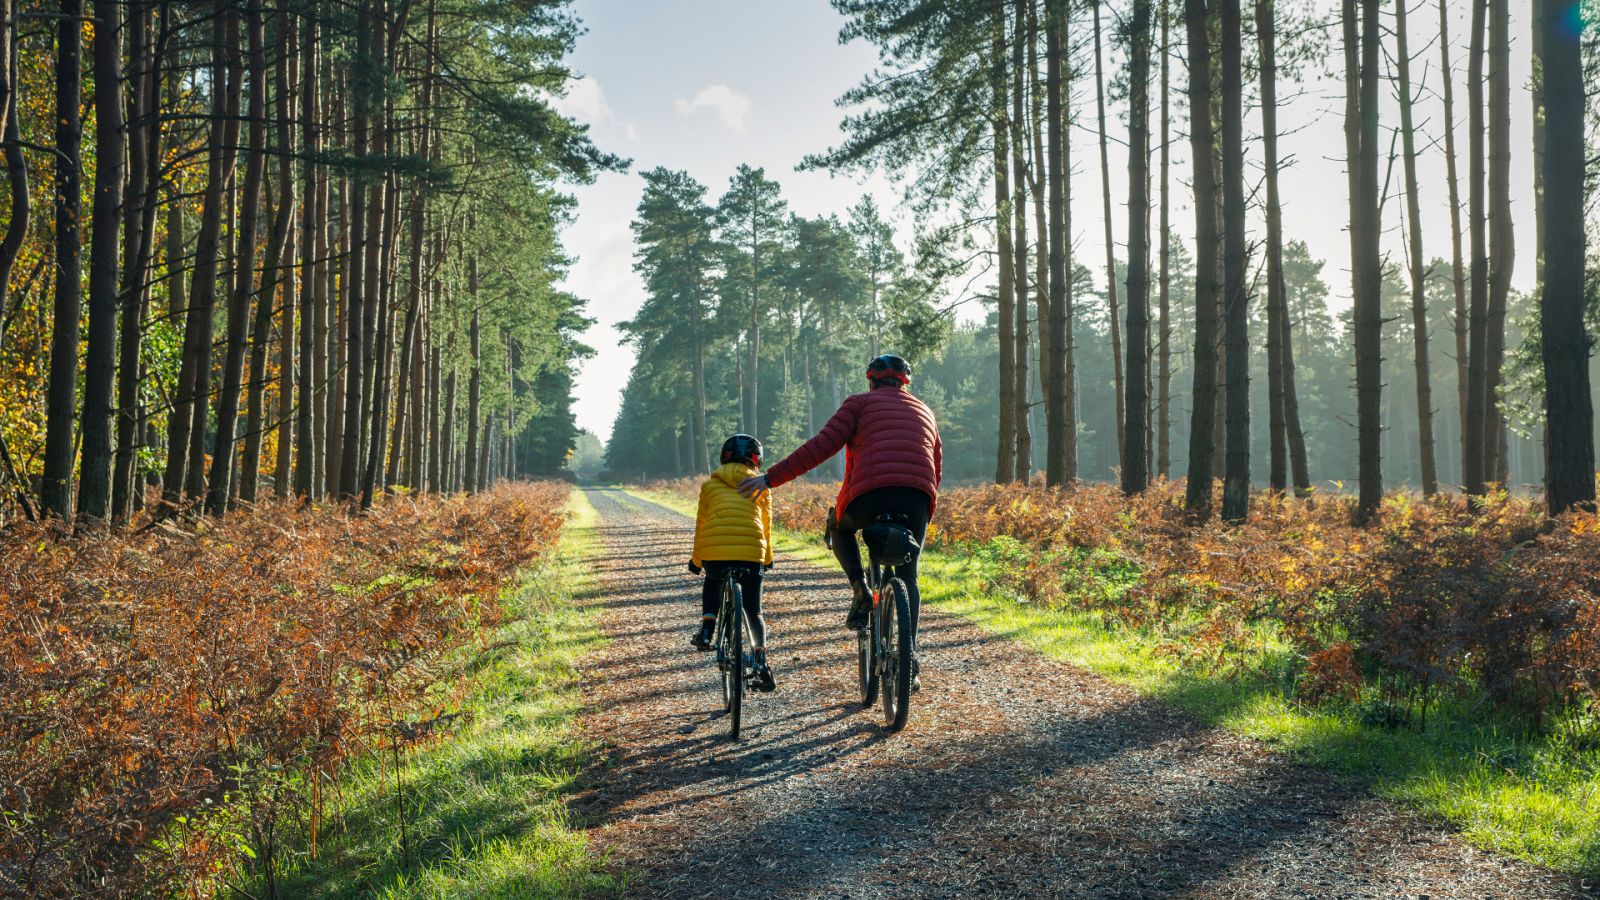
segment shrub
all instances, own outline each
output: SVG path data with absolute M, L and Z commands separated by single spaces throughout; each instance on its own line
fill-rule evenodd
M 552 546 L 564 520 L 565 485 L 525 483 L 474 496 L 390 498 L 367 514 L 270 504 L 188 529 L 167 525 L 136 532 L 63 535 L 44 527 L 17 527 L 0 541 L 0 894 L 204 893 L 241 857 L 270 860 L 279 817 L 349 756 L 376 750 L 398 752 L 429 737 L 450 718 L 440 676 L 451 651 L 474 641 L 501 616 L 496 598 L 502 579 Z

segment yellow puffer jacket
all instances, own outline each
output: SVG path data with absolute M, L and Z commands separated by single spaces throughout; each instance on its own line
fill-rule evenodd
M 764 492 L 756 499 L 746 498 L 738 492 L 737 485 L 746 478 L 760 474 L 759 469 L 738 461 L 724 464 L 712 473 L 701 487 L 692 557 L 692 563 L 699 567 L 706 560 L 772 563 L 770 493 Z

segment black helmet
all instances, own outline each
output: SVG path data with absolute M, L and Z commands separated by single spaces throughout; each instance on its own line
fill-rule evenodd
M 759 440 L 747 434 L 739 433 L 728 438 L 722 445 L 720 459 L 722 463 L 726 463 L 738 460 L 743 460 L 754 466 L 760 467 L 763 449 Z
M 870 380 L 891 379 L 896 380 L 903 384 L 908 384 L 911 374 L 911 366 L 901 357 L 889 354 L 883 354 L 872 359 L 869 363 L 867 370 L 867 376 Z

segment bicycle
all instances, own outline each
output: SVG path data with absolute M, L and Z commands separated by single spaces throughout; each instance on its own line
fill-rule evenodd
M 719 670 L 724 706 L 730 725 L 730 739 L 738 740 L 741 728 L 743 702 L 747 686 L 753 675 L 753 656 L 747 649 L 751 637 L 743 606 L 739 576 L 758 566 L 753 564 L 718 566 L 719 573 L 724 579 L 721 601 L 714 626 L 716 661 Z M 713 572 L 708 568 L 706 575 L 711 578 Z
M 886 729 L 892 733 L 903 729 L 908 721 L 914 662 L 914 636 L 910 629 L 910 605 L 908 588 L 895 569 L 911 563 L 921 551 L 914 534 L 904 523 L 909 519 L 903 514 L 883 514 L 860 532 L 867 549 L 869 563 L 865 573 L 867 586 L 872 596 L 872 606 L 867 626 L 857 632 L 857 652 L 859 697 L 863 707 L 870 707 L 881 693 Z M 831 548 L 833 513 L 830 509 L 830 526 L 824 542 Z

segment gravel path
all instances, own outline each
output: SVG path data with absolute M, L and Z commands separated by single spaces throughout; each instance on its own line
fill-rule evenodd
M 611 489 L 588 491 L 600 515 L 600 548 L 594 566 L 608 647 L 581 665 L 589 707 L 583 727 L 604 749 L 575 806 L 597 848 L 633 877 L 632 894 L 651 897 L 936 897 L 977 896 L 1122 897 L 1575 897 L 1587 892 L 1569 879 L 1473 849 L 1440 828 L 1331 775 L 1292 764 L 1252 741 L 1197 723 L 1183 714 L 930 608 L 922 624 L 923 682 L 905 732 L 885 736 L 879 706 L 863 712 L 855 702 L 854 641 L 841 627 L 847 593 L 837 571 L 780 556 L 764 599 L 777 692 L 747 696 L 744 739 L 728 742 L 714 664 L 687 644 L 698 613 L 698 582 L 684 570 L 693 523 L 682 515 Z

